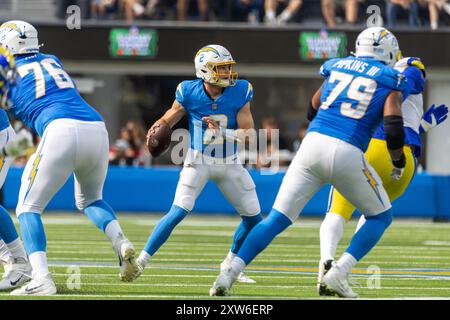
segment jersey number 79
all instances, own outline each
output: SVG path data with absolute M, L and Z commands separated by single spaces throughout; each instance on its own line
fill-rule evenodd
M 365 114 L 373 96 L 377 88 L 377 82 L 372 79 L 360 76 L 356 77 L 353 75 L 342 72 L 332 71 L 328 81 L 331 84 L 337 82 L 336 86 L 331 90 L 327 98 L 320 107 L 325 110 L 329 108 L 332 103 L 337 99 L 346 88 L 348 88 L 347 93 L 346 100 L 353 100 L 357 102 L 357 104 L 354 108 L 352 102 L 342 102 L 340 106 L 340 110 L 343 115 L 351 118 L 358 119 L 362 118 Z

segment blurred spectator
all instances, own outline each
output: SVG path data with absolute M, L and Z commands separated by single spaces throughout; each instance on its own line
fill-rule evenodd
M 97 18 L 102 19 L 109 18 L 113 18 L 117 16 L 119 9 L 119 2 L 114 0 L 92 0 L 91 5 L 91 14 L 92 18 Z
M 145 11 L 145 7 L 140 0 L 92 0 L 91 5 L 91 11 L 93 17 L 104 18 L 119 14 L 120 9 L 124 9 L 123 10 L 127 23 L 133 23 L 136 18 L 143 15 Z
M 307 129 L 308 129 L 308 125 L 307 123 L 303 123 L 300 128 L 298 134 L 297 138 L 294 140 L 293 145 L 293 150 L 294 152 L 298 151 L 303 140 L 306 135 Z
M 449 16 L 450 14 L 450 2 L 449 4 L 447 0 L 419 0 L 419 4 L 423 6 L 428 7 L 429 13 L 430 26 L 432 30 L 436 30 L 438 28 L 439 20 L 439 15 L 440 11 L 444 10 Z
M 135 146 L 132 137 L 131 132 L 126 128 L 121 128 L 119 137 L 111 148 L 110 153 L 110 164 L 114 165 L 125 166 L 131 166 L 135 164 L 135 160 L 138 155 L 138 151 Z
M 284 24 L 291 20 L 293 16 L 297 13 L 301 6 L 304 0 L 265 0 L 265 16 L 264 21 L 268 24 Z M 276 16 L 278 4 L 283 4 L 287 7 L 277 16 Z
M 347 23 L 354 24 L 357 22 L 358 14 L 358 2 L 361 2 L 365 0 L 321 0 L 322 12 L 325 20 L 328 27 L 334 27 L 336 24 L 336 6 L 338 5 L 344 8 L 345 14 L 345 19 Z
M 188 8 L 190 1 L 191 0 L 177 0 L 177 16 L 179 21 L 183 21 L 187 20 L 187 16 Z M 198 14 L 199 20 L 202 21 L 208 21 L 209 16 L 208 15 L 209 13 L 208 0 L 197 0 Z
M 264 14 L 263 15 L 264 9 L 264 0 L 235 0 L 235 4 L 238 17 L 237 18 L 242 21 L 247 21 L 251 23 L 258 23 L 262 21 Z
M 396 26 L 397 19 L 397 15 L 402 11 L 407 12 L 408 16 L 408 22 L 409 26 L 418 27 L 418 3 L 414 0 L 386 0 L 386 11 L 388 27 L 390 28 Z

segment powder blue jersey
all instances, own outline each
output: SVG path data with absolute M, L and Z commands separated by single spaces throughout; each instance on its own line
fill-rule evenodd
M 322 88 L 321 105 L 316 116 L 309 126 L 308 132 L 317 132 L 343 140 L 365 151 L 375 130 L 382 121 L 385 99 L 392 90 L 401 91 L 405 88 L 406 82 L 405 78 L 401 73 L 379 61 L 373 59 L 350 57 L 342 59 L 331 59 L 323 64 L 319 73 L 326 78 Z
M 206 116 L 211 116 L 221 127 L 229 129 L 238 129 L 237 120 L 237 115 L 241 108 L 251 100 L 253 96 L 253 89 L 251 84 L 245 80 L 237 80 L 235 86 L 226 87 L 220 97 L 214 100 L 209 97 L 204 88 L 203 80 L 199 79 L 190 81 L 184 81 L 178 85 L 176 92 L 176 100 L 183 106 L 186 111 L 188 116 L 191 144 L 191 148 L 200 151 L 209 156 L 220 157 L 230 156 L 236 154 L 236 143 L 226 140 L 222 137 L 215 137 L 212 130 L 207 130 L 208 127 L 202 118 Z
M 10 97 L 12 104 L 11 112 L 29 127 L 36 131 L 40 135 L 42 135 L 47 125 L 52 121 L 56 119 L 66 118 L 87 121 L 103 121 L 99 113 L 86 102 L 80 95 L 69 75 L 65 72 L 59 59 L 52 55 L 38 53 L 29 55 L 19 56 L 15 57 L 16 66 L 19 76 L 15 85 L 10 88 Z
M 0 131 L 5 129 L 9 127 L 10 125 L 10 123 L 8 117 L 6 113 L 3 109 L 0 108 Z

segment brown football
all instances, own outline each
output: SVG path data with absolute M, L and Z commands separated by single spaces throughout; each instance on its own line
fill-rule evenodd
M 153 157 L 157 157 L 161 155 L 165 151 L 167 150 L 170 144 L 172 131 L 169 125 L 165 121 L 159 120 L 154 123 L 147 133 L 147 137 L 146 144 L 149 151 Z

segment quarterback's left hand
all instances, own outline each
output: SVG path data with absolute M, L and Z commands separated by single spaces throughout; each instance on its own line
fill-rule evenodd
M 420 133 L 427 132 L 438 125 L 445 121 L 448 115 L 448 107 L 444 104 L 441 105 L 437 107 L 433 104 L 424 114 L 421 121 L 420 126 Z

